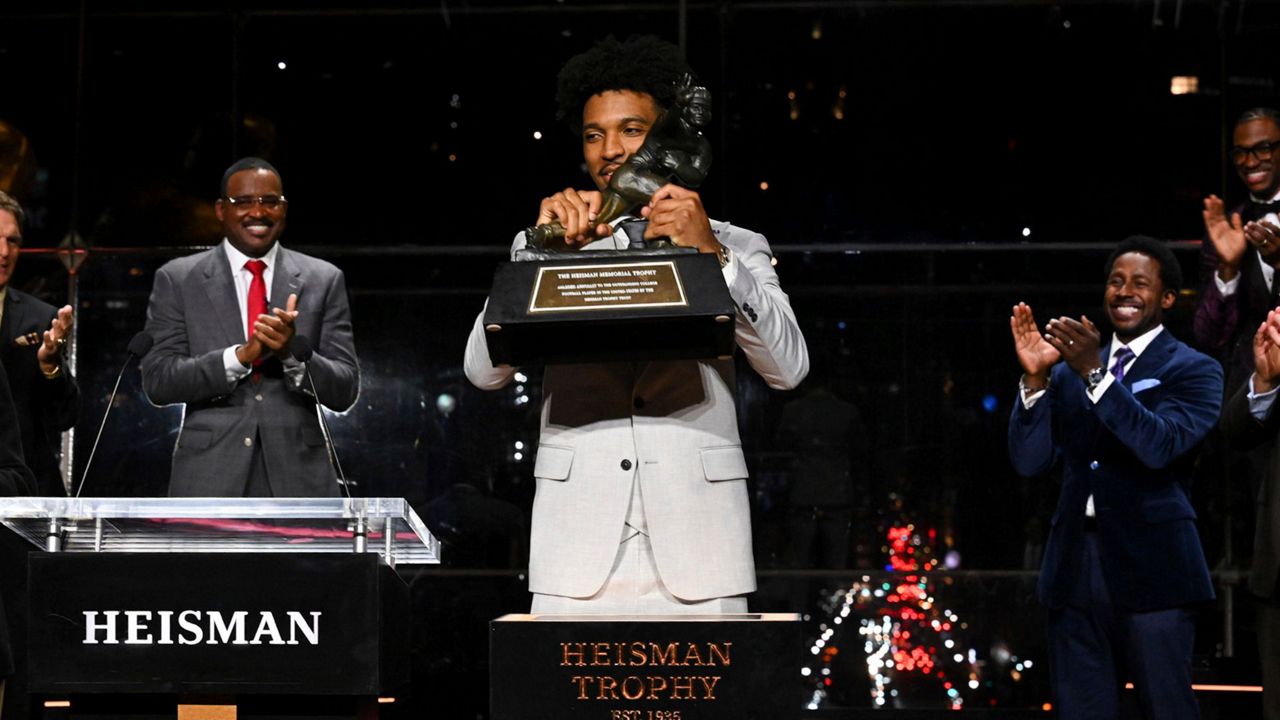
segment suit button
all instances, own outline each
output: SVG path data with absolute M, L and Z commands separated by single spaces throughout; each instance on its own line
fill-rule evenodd
M 263 396 L 260 394 L 254 395 L 254 399 L 259 402 L 263 402 Z
M 623 459 L 620 464 L 621 468 L 624 470 L 630 470 L 632 467 L 632 461 L 628 459 Z
M 253 439 L 249 437 L 245 437 L 243 441 L 245 447 L 252 447 L 253 443 Z
M 645 404 L 645 400 L 641 397 L 637 397 L 633 399 L 633 404 L 636 409 L 640 409 L 644 408 Z
M 1095 460 L 1090 462 L 1089 466 L 1091 470 L 1097 470 L 1099 466 L 1099 462 Z

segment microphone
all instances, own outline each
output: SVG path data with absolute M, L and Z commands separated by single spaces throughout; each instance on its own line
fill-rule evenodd
M 154 344 L 154 338 L 144 330 L 136 334 L 130 341 L 127 346 L 127 352 L 132 356 L 140 359 L 146 355 Z
M 119 386 L 130 361 L 134 359 L 139 360 L 149 352 L 154 343 L 154 338 L 145 331 L 140 331 L 132 337 L 127 346 L 128 354 L 121 368 L 116 380 L 94 442 L 82 473 L 81 480 L 74 497 L 79 498 L 85 482 L 109 415 L 113 407 Z
M 338 483 L 342 489 L 347 499 L 351 499 L 348 481 L 341 466 L 332 437 L 314 381 L 308 363 L 314 352 L 310 339 L 304 335 L 295 335 L 290 342 L 290 350 L 293 357 L 304 365 L 304 374 L 317 405 L 316 411 L 319 418 L 323 437 L 331 464 L 335 469 Z

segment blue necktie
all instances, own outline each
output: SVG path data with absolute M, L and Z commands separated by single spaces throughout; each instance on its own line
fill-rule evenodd
M 1110 370 L 1111 374 L 1115 377 L 1116 382 L 1121 382 L 1125 375 L 1125 365 L 1132 359 L 1136 357 L 1135 353 L 1127 347 L 1121 347 L 1116 352 L 1114 358 L 1114 362 Z

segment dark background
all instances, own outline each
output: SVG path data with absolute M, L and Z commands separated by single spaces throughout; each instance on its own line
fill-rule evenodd
M 460 698 L 457 718 L 485 714 L 486 619 L 527 609 L 524 576 L 539 387 L 536 367 L 522 384 L 489 394 L 468 387 L 460 367 L 465 337 L 513 234 L 533 219 L 539 199 L 565 186 L 586 186 L 577 139 L 554 120 L 554 76 L 564 61 L 607 34 L 653 33 L 680 44 L 714 97 L 714 168 L 702 194 L 711 215 L 767 234 L 820 375 L 860 413 L 862 428 L 849 437 L 855 502 L 837 512 L 853 521 L 845 561 L 831 569 L 821 552 L 797 561 L 790 490 L 796 449 L 779 439 L 782 409 L 807 391 L 772 392 L 742 363 L 739 390 L 740 425 L 751 463 L 760 588 L 752 609 L 806 611 L 812 638 L 822 637 L 848 589 L 875 586 L 888 558 L 887 531 L 910 526 L 921 558 L 958 554 L 956 571 L 934 577 L 939 600 L 970 623 L 957 642 L 977 655 L 954 673 L 966 706 L 1039 709 L 1048 697 L 1042 620 L 1030 594 L 1057 483 L 1016 479 L 1006 459 L 1005 428 L 1018 374 L 1008 334 L 1009 307 L 1026 299 L 1041 317 L 1100 313 L 1102 265 L 1111 243 L 1136 232 L 1175 241 L 1190 287 L 1167 324 L 1186 340 L 1196 296 L 1201 197 L 1215 192 L 1234 204 L 1245 197 L 1224 156 L 1233 120 L 1244 108 L 1278 103 L 1280 4 L 1270 2 L 865 0 L 860 2 L 383 2 L 165 3 L 8 0 L 0 10 L 0 119 L 30 142 L 15 190 L 32 211 L 29 249 L 14 284 L 62 303 L 73 283 L 78 293 L 78 374 L 85 397 L 74 452 L 78 478 L 127 341 L 142 326 L 153 270 L 167 259 L 220 239 L 210 208 L 223 169 L 240 155 L 263 154 L 281 170 L 291 207 L 284 243 L 334 261 L 347 272 L 363 378 L 360 402 L 333 421 L 345 467 L 369 495 L 407 496 L 445 544 L 443 568 L 402 569 L 416 592 L 415 685 L 400 706 L 415 712 L 446 691 Z M 1238 572 L 1247 566 L 1253 511 L 1249 483 L 1206 461 L 1192 490 L 1221 599 L 1201 615 L 1196 668 L 1203 680 L 1256 683 L 1252 620 Z M 131 373 L 93 465 L 85 495 L 163 495 L 181 409 L 149 407 Z M 838 659 L 824 653 L 804 682 L 818 708 L 871 707 L 862 638 L 849 630 L 826 641 L 847 651 Z M 940 680 L 897 674 L 891 707 L 947 707 Z M 92 250 L 74 284 L 50 249 L 72 233 Z M 1199 93 L 1171 95 L 1173 76 L 1196 76 Z M 1207 717 L 1228 711 L 1226 696 L 1204 696 Z M 854 617 L 880 617 L 886 604 L 858 603 Z M 1010 657 L 1034 658 L 1037 664 L 1016 673 Z

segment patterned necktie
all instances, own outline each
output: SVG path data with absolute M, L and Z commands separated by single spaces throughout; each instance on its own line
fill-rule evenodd
M 250 271 L 253 276 L 250 283 L 247 296 L 247 328 L 246 339 L 251 339 L 254 332 L 253 328 L 259 316 L 267 313 L 267 297 L 264 273 L 267 266 L 265 261 L 254 259 L 246 262 L 244 268 Z M 255 367 L 261 364 L 265 358 L 260 358 L 253 363 Z M 259 374 L 255 372 L 253 380 L 259 380 Z
M 1130 348 L 1121 346 L 1115 354 L 1114 362 L 1110 370 L 1111 374 L 1115 377 L 1115 382 L 1121 382 L 1125 375 L 1125 367 L 1128 362 L 1137 356 Z

